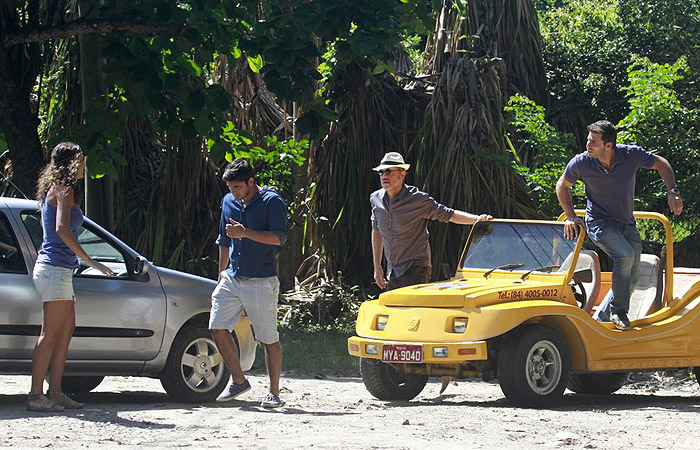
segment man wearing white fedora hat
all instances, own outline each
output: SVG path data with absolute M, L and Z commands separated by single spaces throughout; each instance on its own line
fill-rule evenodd
M 492 216 L 486 214 L 476 215 L 446 207 L 415 187 L 403 183 L 410 165 L 405 163 L 402 155 L 396 152 L 390 152 L 385 154 L 378 166 L 373 169 L 379 175 L 382 188 L 370 195 L 374 278 L 379 287 L 391 289 L 428 282 L 431 271 L 431 260 L 427 226 L 428 220 L 436 220 L 461 224 L 471 224 L 483 220 L 492 220 Z M 385 278 L 382 266 L 382 255 L 387 259 L 388 285 Z

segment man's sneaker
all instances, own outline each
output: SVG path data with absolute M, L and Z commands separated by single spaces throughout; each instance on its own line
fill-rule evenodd
M 281 400 L 278 396 L 270 392 L 269 392 L 265 398 L 261 403 L 261 407 L 268 408 L 275 408 L 284 406 L 285 402 Z
M 221 394 L 216 398 L 216 402 L 227 402 L 232 400 L 251 389 L 251 386 L 247 379 L 244 383 L 236 384 L 232 379 L 227 386 Z
M 610 320 L 614 325 L 617 329 L 625 331 L 632 328 L 626 312 L 624 310 L 620 310 L 616 312 L 613 312 L 610 316 Z

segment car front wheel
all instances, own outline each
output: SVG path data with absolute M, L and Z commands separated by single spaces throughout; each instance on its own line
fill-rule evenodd
M 363 381 L 368 391 L 379 400 L 410 400 L 417 396 L 424 388 L 428 380 L 428 376 L 412 374 L 403 374 L 398 372 L 391 366 L 379 360 L 366 358 L 362 358 L 360 368 Z
M 222 357 L 210 333 L 205 324 L 192 324 L 184 327 L 178 334 L 173 342 L 165 367 L 160 375 L 161 383 L 168 394 L 177 401 L 188 403 L 204 403 L 213 401 L 224 389 L 229 379 L 229 374 Z
M 517 406 L 530 407 L 546 407 L 559 401 L 565 389 L 569 378 L 570 364 L 569 351 L 565 341 L 558 332 L 546 326 L 539 325 L 525 327 L 508 334 L 502 343 L 498 361 L 498 377 L 501 388 L 507 399 Z

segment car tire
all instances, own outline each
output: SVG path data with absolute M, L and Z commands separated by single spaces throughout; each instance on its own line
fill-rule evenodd
M 398 372 L 391 366 L 379 360 L 366 358 L 361 358 L 360 369 L 362 379 L 368 391 L 379 400 L 410 400 L 417 396 L 424 388 L 429 376 L 413 374 L 402 374 Z
M 61 388 L 64 393 L 80 394 L 89 392 L 96 388 L 104 379 L 104 376 L 63 376 L 61 384 Z
M 596 395 L 605 395 L 610 394 L 620 389 L 627 382 L 629 373 L 625 372 L 621 373 L 584 374 L 571 374 L 568 381 L 568 389 L 579 394 Z
M 501 388 L 507 399 L 516 406 L 529 407 L 546 407 L 554 404 L 560 400 L 566 387 L 569 378 L 570 362 L 569 350 L 565 341 L 558 332 L 547 326 L 541 325 L 533 325 L 520 328 L 506 335 L 501 345 L 498 360 L 498 377 Z
M 229 372 L 218 349 L 215 344 L 212 336 L 205 323 L 196 323 L 187 325 L 180 330 L 173 342 L 164 368 L 160 375 L 161 383 L 165 390 L 174 400 L 185 403 L 205 403 L 213 401 L 224 389 L 229 379 Z M 232 333 L 235 340 L 237 344 L 236 335 Z

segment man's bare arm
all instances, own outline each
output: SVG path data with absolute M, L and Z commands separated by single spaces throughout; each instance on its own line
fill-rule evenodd
M 655 155 L 655 161 L 652 169 L 657 170 L 664 183 L 669 191 L 674 188 L 676 188 L 675 176 L 672 168 L 669 162 L 661 156 Z M 676 215 L 682 214 L 683 206 L 683 202 L 680 194 L 676 194 L 669 192 L 668 195 L 668 202 L 671 212 Z
M 382 266 L 383 244 L 383 239 L 379 230 L 373 229 L 371 234 L 372 248 L 374 272 L 374 279 L 378 286 L 383 289 L 386 287 L 386 283 Z
M 489 221 L 493 219 L 492 215 L 485 214 L 477 215 L 458 210 L 455 210 L 454 213 L 450 219 L 450 222 L 458 224 L 473 224 L 479 221 Z
M 556 185 L 556 193 L 560 204 L 566 216 L 566 219 L 564 223 L 564 234 L 567 239 L 575 239 L 578 235 L 580 225 L 583 225 L 583 220 L 576 215 L 570 190 L 573 184 L 566 179 L 564 175 L 562 175 Z

